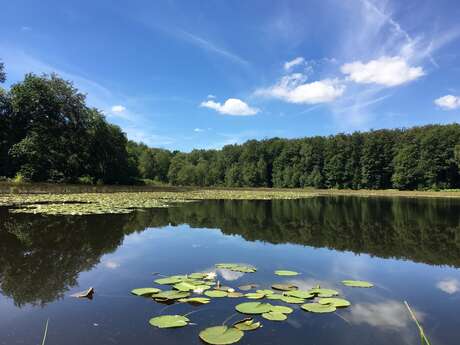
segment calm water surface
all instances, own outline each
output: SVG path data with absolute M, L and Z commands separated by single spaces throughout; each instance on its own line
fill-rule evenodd
M 208 305 L 197 307 L 179 303 L 166 308 L 150 299 L 130 296 L 130 289 L 153 285 L 154 272 L 170 275 L 213 269 L 214 264 L 220 262 L 235 262 L 256 265 L 258 273 L 244 275 L 230 271 L 218 272 L 220 280 L 226 285 L 237 287 L 246 283 L 255 283 L 267 288 L 274 282 L 290 281 L 305 289 L 317 284 L 338 289 L 353 305 L 334 314 L 319 315 L 297 310 L 284 322 L 263 321 L 263 328 L 246 334 L 239 344 L 296 344 L 339 345 L 420 344 L 417 330 L 401 301 L 407 300 L 416 311 L 433 345 L 459 345 L 460 334 L 460 202 L 452 200 L 337 198 L 331 197 L 292 201 L 209 201 L 162 209 L 140 211 L 129 215 L 79 216 L 71 217 L 9 214 L 7 209 L 0 209 L 0 344 L 40 344 L 45 322 L 49 318 L 47 345 L 156 344 L 201 344 L 198 334 L 201 329 L 222 323 L 244 299 L 215 299 Z M 195 324 L 181 329 L 161 330 L 149 326 L 148 320 L 159 313 L 185 314 L 193 310 L 203 310 L 190 316 Z M 370 289 L 355 289 L 341 286 L 342 279 L 359 279 L 373 281 L 377 287 Z M 92 301 L 72 298 L 71 294 L 85 289 L 92 285 L 97 293 Z M 274 276 L 274 269 L 291 269 L 303 273 L 291 279 Z

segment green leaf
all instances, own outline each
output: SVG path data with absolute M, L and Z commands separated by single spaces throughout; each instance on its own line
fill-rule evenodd
M 155 317 L 149 320 L 149 323 L 153 326 L 160 328 L 174 328 L 186 326 L 190 320 L 187 317 L 179 315 L 163 315 L 165 316 L 161 316 Z
M 319 297 L 332 297 L 338 295 L 339 293 L 338 291 L 330 289 L 317 288 L 313 288 L 309 290 L 309 292 Z
M 312 298 L 315 296 L 310 291 L 298 290 L 294 290 L 292 291 L 288 291 L 284 293 L 284 295 L 298 298 L 307 299 Z
M 299 273 L 294 271 L 284 270 L 276 270 L 275 273 L 276 275 L 283 276 L 294 276 L 299 275 Z
M 270 312 L 262 314 L 262 317 L 268 320 L 275 321 L 283 321 L 287 319 L 287 317 L 285 314 L 278 312 L 274 311 L 270 311 Z
M 238 329 L 242 331 L 251 331 L 261 327 L 261 323 L 259 322 L 254 322 L 253 318 L 246 318 L 235 323 L 233 326 Z
M 272 287 L 273 289 L 282 291 L 286 291 L 297 290 L 298 288 L 298 287 L 292 284 L 273 284 Z
M 238 342 L 244 335 L 243 331 L 233 327 L 221 326 L 216 326 L 207 328 L 199 333 L 199 337 L 205 342 L 209 344 L 216 345 L 223 345 L 232 344 Z
M 187 277 L 183 275 L 174 275 L 176 276 L 172 276 L 163 278 L 156 279 L 154 282 L 157 284 L 163 285 L 167 285 L 176 284 L 181 282 L 187 279 Z
M 293 309 L 289 307 L 285 306 L 275 305 L 276 306 L 272 306 L 271 310 L 272 312 L 276 312 L 285 314 L 289 314 L 293 312 Z
M 193 297 L 191 298 L 184 298 L 177 300 L 180 302 L 184 303 L 201 304 L 205 304 L 210 303 L 210 299 L 209 298 L 201 297 Z
M 262 294 L 267 295 L 265 296 L 275 293 L 271 290 L 265 289 L 261 290 L 256 290 L 256 293 Z
M 254 284 L 248 284 L 240 286 L 237 288 L 243 291 L 248 291 L 252 289 L 254 289 L 258 287 L 258 285 Z
M 155 294 L 161 291 L 161 290 L 156 288 L 152 288 L 148 287 L 150 288 L 140 288 L 134 289 L 130 292 L 133 294 L 139 296 L 147 296 Z
M 301 298 L 294 297 L 288 296 L 283 296 L 280 300 L 286 303 L 293 304 L 298 304 L 305 303 L 305 300 Z
M 271 311 L 272 307 L 272 305 L 268 303 L 254 302 L 245 302 L 247 303 L 242 303 L 237 305 L 235 308 L 237 311 L 246 314 L 262 314 Z
M 237 292 L 228 292 L 228 293 L 227 297 L 232 298 L 236 298 L 243 297 L 244 295 L 243 293 Z
M 219 290 L 207 290 L 209 291 L 205 291 L 204 294 L 209 297 L 214 297 L 216 298 L 225 297 L 229 294 L 225 291 Z
M 153 299 L 161 301 L 168 300 L 172 300 L 184 298 L 188 297 L 190 295 L 188 292 L 184 292 L 173 290 L 169 290 L 167 291 L 163 291 L 152 296 L 154 298 Z
M 322 298 L 318 300 L 318 303 L 324 305 L 331 305 L 337 308 L 343 307 L 347 307 L 351 305 L 352 304 L 348 301 L 344 299 L 338 298 Z
M 342 282 L 345 286 L 354 287 L 366 288 L 370 288 L 374 286 L 372 283 L 366 281 L 348 280 L 343 280 Z
M 316 313 L 328 313 L 336 311 L 336 308 L 332 305 L 324 305 L 317 303 L 309 303 L 301 305 L 301 308 L 306 311 Z
M 246 293 L 244 296 L 249 299 L 261 299 L 265 297 L 265 294 L 261 293 L 257 293 L 257 292 L 255 293 Z
M 273 294 L 266 295 L 266 298 L 270 300 L 281 300 L 283 297 L 283 295 L 275 293 Z

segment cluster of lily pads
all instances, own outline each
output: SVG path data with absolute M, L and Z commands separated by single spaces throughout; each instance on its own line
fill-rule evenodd
M 306 312 L 315 313 L 329 313 L 334 312 L 339 308 L 346 308 L 352 304 L 345 299 L 338 297 L 339 292 L 335 290 L 316 286 L 308 290 L 303 290 L 290 283 L 278 283 L 271 285 L 271 289 L 257 289 L 259 285 L 253 284 L 242 285 L 236 288 L 221 285 L 215 272 L 199 272 L 186 275 L 175 275 L 154 280 L 156 284 L 169 286 L 167 290 L 153 287 L 139 288 L 131 291 L 133 295 L 150 297 L 155 301 L 161 303 L 189 303 L 197 305 L 210 303 L 212 298 L 244 298 L 252 300 L 263 300 L 280 301 L 293 306 L 278 305 L 260 301 L 252 301 L 240 303 L 235 306 L 235 310 L 246 317 L 229 326 L 223 324 L 210 327 L 203 330 L 199 333 L 199 337 L 206 343 L 214 345 L 222 345 L 236 343 L 244 336 L 244 332 L 258 329 L 263 326 L 260 321 L 256 321 L 254 317 L 259 315 L 264 319 L 271 321 L 283 321 L 287 319 L 289 314 L 293 313 L 296 305 Z M 189 325 L 191 321 L 187 315 L 163 315 L 151 318 L 149 322 L 152 326 L 160 328 L 177 328 Z M 243 264 L 227 263 L 215 264 L 217 269 L 222 269 L 245 273 L 253 273 L 257 271 L 255 267 Z M 365 281 L 345 280 L 341 284 L 351 287 L 371 288 L 373 284 Z M 297 276 L 299 272 L 284 270 L 277 270 L 275 274 L 281 276 Z

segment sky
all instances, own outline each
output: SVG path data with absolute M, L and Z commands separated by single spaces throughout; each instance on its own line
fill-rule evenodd
M 0 59 L 5 63 L 8 86 L 22 80 L 26 73 L 58 73 L 87 95 L 88 104 L 101 110 L 109 121 L 120 126 L 131 140 L 173 150 L 218 149 L 225 145 L 273 137 L 293 138 L 386 128 L 399 128 L 435 123 L 459 122 L 460 116 L 460 6 L 458 0 L 209 0 L 166 0 L 96 1 L 14 0 L 0 3 Z

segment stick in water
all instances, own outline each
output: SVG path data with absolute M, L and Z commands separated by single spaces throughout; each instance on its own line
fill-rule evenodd
M 47 319 L 45 327 L 45 329 L 41 345 L 45 345 L 46 338 L 47 334 L 49 319 Z
M 422 340 L 422 344 L 424 343 L 427 345 L 431 345 L 429 340 L 425 334 L 425 333 L 422 327 L 418 321 L 415 315 L 415 314 L 410 307 L 407 301 L 404 301 L 404 303 L 410 314 L 412 318 L 416 324 L 419 330 L 421 339 Z

